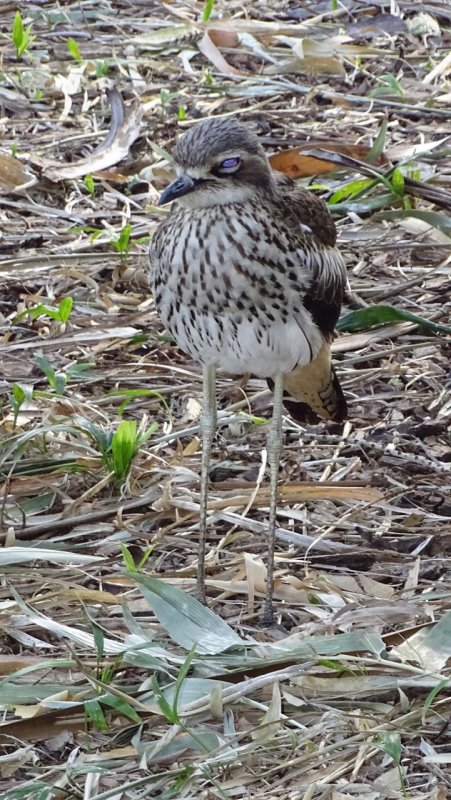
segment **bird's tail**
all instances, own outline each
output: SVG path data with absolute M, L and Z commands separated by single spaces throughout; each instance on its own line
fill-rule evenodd
M 297 368 L 285 377 L 285 395 L 284 404 L 291 416 L 298 422 L 316 423 L 319 418 L 341 422 L 347 418 L 347 404 L 341 387 L 331 362 L 331 352 L 329 343 L 325 342 L 316 358 L 308 364 Z

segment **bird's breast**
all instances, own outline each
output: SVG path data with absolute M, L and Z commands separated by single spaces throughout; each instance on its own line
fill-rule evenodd
M 199 210 L 176 210 L 158 230 L 151 248 L 152 281 L 156 304 L 163 322 L 173 335 L 180 347 L 204 363 L 214 363 L 232 373 L 252 372 L 264 376 L 290 370 L 300 363 L 308 363 L 321 346 L 321 338 L 301 300 L 310 283 L 310 260 L 315 257 L 307 238 L 298 233 L 297 237 L 261 204 L 251 205 L 244 203 Z

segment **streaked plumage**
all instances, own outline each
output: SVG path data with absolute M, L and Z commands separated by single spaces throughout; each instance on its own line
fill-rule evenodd
M 323 201 L 285 176 L 272 171 L 257 137 L 234 119 L 213 119 L 198 124 L 180 138 L 173 153 L 179 177 L 161 196 L 160 203 L 176 200 L 169 218 L 161 223 L 153 239 L 150 251 L 152 282 L 156 305 L 162 320 L 180 347 L 205 367 L 220 368 L 233 375 L 248 373 L 274 381 L 282 374 L 287 408 L 295 418 L 313 420 L 315 415 L 340 421 L 346 417 L 346 402 L 331 364 L 330 343 L 343 298 L 346 276 L 344 261 L 336 247 L 336 228 Z

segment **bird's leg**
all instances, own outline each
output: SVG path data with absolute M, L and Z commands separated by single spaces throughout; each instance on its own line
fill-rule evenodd
M 199 544 L 197 575 L 197 598 L 205 604 L 205 560 L 207 517 L 207 509 L 210 453 L 217 423 L 216 398 L 216 368 L 212 366 L 203 366 L 203 398 L 200 422 L 200 427 L 202 442 L 201 476 L 200 499 L 200 521 Z
M 263 608 L 262 623 L 269 625 L 273 620 L 273 583 L 276 517 L 277 507 L 277 488 L 280 459 L 282 447 L 282 419 L 284 384 L 284 375 L 280 373 L 274 377 L 273 399 L 273 415 L 268 433 L 267 444 L 268 461 L 270 466 L 270 502 L 269 523 L 268 542 L 267 575 L 266 595 Z

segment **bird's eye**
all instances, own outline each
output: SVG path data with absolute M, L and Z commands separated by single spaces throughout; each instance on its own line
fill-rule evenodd
M 240 157 L 231 157 L 224 160 L 219 166 L 219 171 L 224 173 L 233 172 L 239 168 L 240 164 Z

